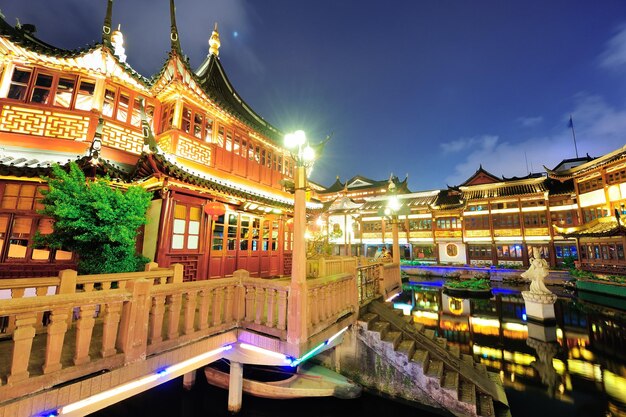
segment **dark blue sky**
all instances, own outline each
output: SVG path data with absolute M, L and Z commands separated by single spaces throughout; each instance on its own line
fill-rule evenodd
M 573 114 L 579 153 L 597 156 L 626 145 L 626 6 L 623 0 L 584 1 L 580 0 L 404 1 L 321 0 L 315 1 L 271 0 L 176 0 L 181 45 L 195 68 L 207 53 L 207 42 L 214 22 L 218 22 L 222 43 L 220 59 L 239 94 L 261 115 L 284 132 L 302 128 L 314 142 L 333 132 L 333 137 L 313 173 L 312 180 L 329 186 L 338 174 L 344 180 L 358 174 L 375 179 L 387 178 L 391 172 L 402 177 L 408 173 L 411 190 L 433 189 L 461 183 L 481 165 L 495 175 L 522 176 L 530 169 L 537 170 L 574 156 L 574 147 L 567 121 Z M 106 0 L 25 0 L 4 2 L 1 9 L 9 22 L 35 23 L 40 39 L 62 47 L 75 48 L 99 39 Z M 118 0 L 114 6 L 113 22 L 122 24 L 129 64 L 148 77 L 160 69 L 169 48 L 169 13 L 167 0 Z

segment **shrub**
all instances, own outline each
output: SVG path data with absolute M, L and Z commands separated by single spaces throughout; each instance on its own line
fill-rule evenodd
M 109 178 L 99 178 L 87 181 L 82 171 L 75 163 L 71 163 L 67 173 L 58 165 L 52 166 L 52 177 L 46 178 L 50 189 L 42 191 L 44 208 L 40 213 L 54 218 L 53 233 L 35 236 L 35 245 L 74 251 L 79 256 L 78 273 L 85 274 L 140 271 L 149 260 L 136 252 L 136 240 L 138 228 L 146 222 L 146 212 L 151 200 L 151 194 L 139 187 L 131 186 L 125 192 L 111 187 Z

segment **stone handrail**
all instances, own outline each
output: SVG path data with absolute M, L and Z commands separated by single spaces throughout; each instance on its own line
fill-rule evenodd
M 381 276 L 379 292 L 383 297 L 384 299 L 388 299 L 393 296 L 401 292 L 401 285 L 402 287 L 401 278 L 400 265 L 397 263 L 386 263 L 382 265 L 382 272 Z
M 57 293 L 53 295 L 0 300 L 0 316 L 6 316 L 13 324 L 12 332 L 4 335 L 8 340 L 0 341 L 0 403 L 9 399 L 34 393 L 49 387 L 107 369 L 116 369 L 151 355 L 239 328 L 245 329 L 286 341 L 289 328 L 288 316 L 291 281 L 252 278 L 247 271 L 239 270 L 230 278 L 181 283 L 182 266 L 175 265 L 168 269 L 153 269 L 139 273 L 78 276 L 71 269 L 48 279 L 22 279 L 23 283 L 10 282 L 11 289 L 56 285 Z M 323 331 L 359 309 L 355 273 L 342 273 L 336 275 L 307 280 L 307 298 L 309 323 L 305 333 L 312 337 L 324 337 Z M 108 290 L 115 281 L 118 288 Z
M 251 278 L 246 271 L 236 271 L 242 274 L 242 291 L 243 303 L 245 306 L 241 322 L 242 327 L 274 336 L 279 338 L 285 341 L 287 334 L 287 323 L 288 299 L 290 288 L 290 281 L 286 280 L 270 280 L 258 278 Z
M 383 271 L 383 267 L 381 263 L 370 263 L 356 268 L 356 283 L 358 291 L 358 299 L 359 305 L 363 305 L 376 298 L 379 294 L 379 289 L 381 286 L 379 282 L 382 281 Z
M 341 273 L 339 274 L 307 281 L 308 299 L 309 327 L 307 335 L 314 335 L 327 327 L 345 314 L 358 311 L 358 304 L 356 282 L 354 273 Z
M 312 278 L 329 276 L 344 273 L 353 273 L 358 263 L 358 257 L 349 257 L 343 256 L 341 257 L 332 257 L 311 259 L 307 259 L 307 277 Z

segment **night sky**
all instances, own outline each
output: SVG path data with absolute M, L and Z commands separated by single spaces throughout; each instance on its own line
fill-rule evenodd
M 461 183 L 482 166 L 496 176 L 520 176 L 554 166 L 562 159 L 576 156 L 568 120 L 573 115 L 579 155 L 598 156 L 626 145 L 626 2 L 622 0 L 583 1 L 579 0 L 400 1 L 330 0 L 305 1 L 283 0 L 176 0 L 178 25 L 183 49 L 195 69 L 207 54 L 209 38 L 214 22 L 218 22 L 221 39 L 220 60 L 240 96 L 268 121 L 285 132 L 303 128 L 313 143 L 332 133 L 332 139 L 315 168 L 311 180 L 329 186 L 338 174 L 343 181 L 359 174 L 378 180 L 393 174 L 403 177 L 408 173 L 412 191 L 441 188 Z M 4 0 L 0 6 L 8 22 L 35 23 L 40 39 L 59 47 L 74 49 L 99 40 L 106 0 Z M 113 12 L 113 25 L 122 24 L 129 65 L 148 77 L 160 70 L 169 49 L 169 0 L 117 0 Z

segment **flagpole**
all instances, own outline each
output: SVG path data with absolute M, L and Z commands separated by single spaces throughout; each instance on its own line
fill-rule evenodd
M 576 158 L 578 158 L 578 153 L 576 139 L 572 115 L 570 115 L 569 126 L 570 127 L 571 127 L 573 138 L 575 148 Z

